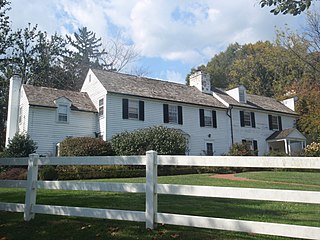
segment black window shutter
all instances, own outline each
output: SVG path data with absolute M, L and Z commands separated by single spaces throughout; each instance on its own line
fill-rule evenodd
M 139 119 L 140 121 L 144 121 L 144 101 L 139 101 Z
M 256 127 L 255 118 L 255 113 L 253 112 L 251 112 L 251 120 L 252 128 L 255 128 Z
M 169 119 L 168 108 L 168 104 L 163 104 L 163 115 L 164 123 L 169 123 Z
M 212 113 L 212 126 L 213 128 L 217 128 L 217 122 L 216 111 L 213 110 Z
M 268 115 L 269 127 L 270 130 L 273 130 L 272 123 L 272 115 Z
M 258 155 L 258 145 L 256 140 L 253 140 L 253 146 L 255 153 L 255 155 Z
M 182 110 L 182 106 L 178 106 L 178 124 L 183 125 L 183 119 Z
M 279 132 L 280 131 L 282 131 L 282 121 L 281 116 L 278 116 Z
M 240 123 L 241 127 L 244 127 L 245 126 L 244 121 L 244 112 L 242 111 L 240 111 Z
M 122 99 L 122 118 L 124 119 L 128 119 L 128 99 Z
M 242 144 L 245 144 L 246 142 L 246 140 L 244 139 L 242 139 Z
M 205 126 L 204 113 L 204 109 L 199 109 L 199 113 L 200 123 L 200 127 L 204 127 Z

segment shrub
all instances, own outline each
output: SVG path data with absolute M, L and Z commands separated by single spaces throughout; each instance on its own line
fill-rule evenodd
M 256 156 L 255 151 L 251 150 L 247 144 L 241 143 L 236 143 L 231 146 L 227 155 L 232 156 Z
M 320 143 L 312 142 L 311 144 L 307 145 L 304 151 L 305 152 L 305 156 L 314 157 L 320 157 Z
M 43 166 L 39 171 L 39 178 L 42 180 L 57 180 L 58 178 L 58 174 L 55 167 L 53 166 Z
M 11 169 L 7 169 L 0 173 L 0 179 L 13 180 L 23 180 L 27 179 L 27 169 L 23 168 L 9 168 Z
M 32 140 L 28 134 L 22 134 L 16 133 L 14 137 L 11 140 L 10 138 L 8 146 L 4 151 L 4 156 L 9 157 L 28 157 L 30 153 L 31 154 L 35 152 L 37 148 L 37 144 Z
M 112 137 L 111 141 L 112 147 L 116 154 L 117 155 L 143 155 L 149 150 L 153 150 L 158 152 L 158 154 L 167 155 L 184 155 L 186 151 L 187 141 L 185 137 L 179 130 L 160 126 L 152 127 L 141 129 L 131 132 L 124 132 L 116 135 Z
M 60 143 L 60 155 L 63 156 L 104 156 L 113 155 L 113 152 L 110 143 L 103 140 L 99 138 L 83 137 L 77 137 L 73 138 L 67 138 Z

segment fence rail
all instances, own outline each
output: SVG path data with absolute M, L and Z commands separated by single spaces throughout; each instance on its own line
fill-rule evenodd
M 165 194 L 220 198 L 226 198 L 303 203 L 320 204 L 320 192 L 288 190 L 224 187 L 157 184 L 157 166 L 162 165 L 194 166 L 231 167 L 262 168 L 281 168 L 320 169 L 320 158 L 280 157 L 232 157 L 228 156 L 214 157 L 172 156 L 158 156 L 156 152 L 150 150 L 145 156 L 89 157 L 66 157 L 40 158 L 34 153 L 28 158 L 6 158 L 0 159 L 0 165 L 28 165 L 28 176 L 26 181 L 10 180 L 0 180 L 0 187 L 7 188 L 26 188 L 25 203 L 0 203 L 0 210 L 14 212 L 24 212 L 24 219 L 28 221 L 35 217 L 35 213 L 69 216 L 89 217 L 109 219 L 146 222 L 146 228 L 155 228 L 157 223 L 161 223 L 186 226 L 254 233 L 306 239 L 319 239 L 320 233 L 320 227 L 315 227 L 241 220 L 205 217 L 163 213 L 158 213 L 158 194 Z M 145 211 L 135 211 L 91 208 L 45 205 L 36 205 L 36 197 L 37 189 L 100 191 L 146 193 L 146 206 Z M 146 165 L 146 183 L 113 183 L 91 182 L 49 181 L 38 181 L 38 166 L 44 165 Z

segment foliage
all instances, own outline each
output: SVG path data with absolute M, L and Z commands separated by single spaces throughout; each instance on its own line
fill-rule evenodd
M 23 134 L 16 133 L 12 139 L 10 139 L 7 148 L 5 148 L 4 153 L 6 157 L 28 157 L 29 155 L 30 154 L 35 153 L 36 149 L 37 149 L 37 145 L 31 138 L 28 134 L 21 133 Z
M 57 180 L 58 178 L 58 174 L 56 170 L 56 167 L 54 166 L 44 166 L 39 169 L 39 179 L 42 180 Z
M 113 152 L 110 143 L 103 140 L 99 138 L 83 137 L 77 137 L 73 138 L 67 138 L 60 143 L 60 155 L 63 156 L 104 156 L 113 155 Z
M 320 143 L 312 142 L 312 143 L 306 146 L 305 151 L 305 155 L 311 157 L 320 157 Z
M 228 153 L 227 154 L 227 155 L 232 156 L 254 156 L 256 155 L 254 151 L 250 149 L 248 145 L 244 143 L 234 143 L 230 148 Z
M 113 136 L 111 140 L 112 147 L 116 154 L 117 155 L 144 155 L 149 150 L 153 150 L 158 152 L 158 154 L 167 155 L 184 155 L 186 151 L 187 143 L 186 139 L 182 133 L 179 130 L 160 126 L 156 126 L 137 130 L 132 132 L 124 132 Z
M 8 168 L 0 173 L 0 179 L 9 180 L 23 180 L 27 179 L 27 169 L 25 168 Z
M 276 15 L 280 13 L 285 14 L 291 14 L 295 16 L 301 13 L 309 8 L 312 2 L 312 0 L 260 0 L 260 5 L 262 8 L 266 6 L 273 7 L 273 8 L 270 12 Z

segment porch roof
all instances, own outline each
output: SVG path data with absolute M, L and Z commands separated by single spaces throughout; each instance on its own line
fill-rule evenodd
M 270 135 L 266 140 L 267 141 L 277 141 L 287 139 L 297 140 L 301 141 L 305 141 L 306 139 L 306 137 L 300 132 L 295 128 L 289 128 L 281 131 L 277 131 Z

